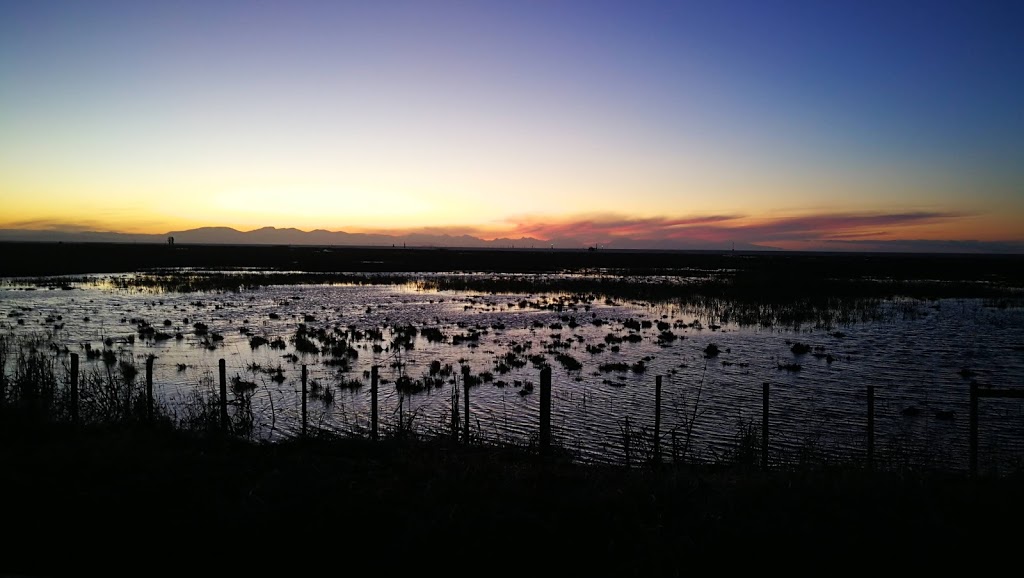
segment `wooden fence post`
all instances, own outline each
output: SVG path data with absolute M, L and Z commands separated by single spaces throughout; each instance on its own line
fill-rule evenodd
M 451 435 L 453 443 L 457 443 L 459 436 L 459 393 L 457 384 L 452 386 L 451 401 Z
M 71 407 L 71 417 L 72 423 L 77 424 L 79 420 L 79 355 L 76 353 L 71 353 L 70 403 Z M 2 392 L 0 392 L 0 396 L 3 396 Z
M 228 428 L 227 397 L 226 378 L 226 368 L 225 361 L 223 358 L 219 360 L 219 374 L 220 396 L 220 428 L 222 432 L 226 432 Z
M 874 396 L 875 390 L 874 386 L 867 386 L 867 409 L 868 413 L 867 420 L 867 463 L 869 471 L 874 469 Z
M 540 376 L 540 435 L 539 439 L 541 452 L 547 454 L 550 448 L 551 431 L 550 426 L 551 385 L 551 368 L 547 366 L 541 369 Z
M 307 366 L 303 363 L 301 370 L 301 419 L 302 417 L 301 431 L 302 437 L 306 437 L 307 433 Z
M 676 429 L 674 428 L 670 431 L 671 437 L 671 448 L 672 462 L 673 464 L 677 463 L 677 458 L 678 454 L 677 449 L 677 436 Z
M 470 388 L 470 370 L 469 366 L 462 366 L 463 376 L 464 402 L 464 416 L 465 414 L 463 441 L 467 446 L 470 442 L 470 396 L 469 392 Z
M 662 391 L 662 375 L 656 376 L 655 405 L 654 438 L 653 442 L 654 452 L 654 461 L 656 465 L 661 462 L 660 442 L 661 407 Z
M 6 357 L 7 353 L 6 349 L 7 345 L 5 340 L 0 340 L 0 348 L 5 349 L 0 352 L 0 409 L 3 409 L 6 404 L 6 389 L 7 385 L 6 372 Z M 73 356 L 77 356 L 77 354 L 72 354 Z
M 378 367 L 375 365 L 371 367 L 371 439 L 378 440 Z
M 763 382 L 763 409 L 762 432 L 762 466 L 766 471 L 768 468 L 768 450 L 769 428 L 769 391 L 770 387 L 768 382 Z
M 146 360 L 146 389 L 147 411 L 147 422 L 151 424 L 153 420 L 153 407 L 154 403 L 153 398 L 153 368 L 155 356 L 149 355 Z
M 969 430 L 969 471 L 971 478 L 976 477 L 977 473 L 978 451 L 978 387 L 977 383 L 972 381 L 970 387 Z

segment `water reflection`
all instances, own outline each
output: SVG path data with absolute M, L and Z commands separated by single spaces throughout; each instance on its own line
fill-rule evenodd
M 231 289 L 179 292 L 144 275 L 91 277 L 42 287 L 9 285 L 0 290 L 4 331 L 13 341 L 30 339 L 60 360 L 70 351 L 82 352 L 85 366 L 103 367 L 102 351 L 137 362 L 156 354 L 156 391 L 168 405 L 184 407 L 200 392 L 214 387 L 217 360 L 226 359 L 228 377 L 250 395 L 255 435 L 265 440 L 294 435 L 299 430 L 300 366 L 307 365 L 312 391 L 309 401 L 310 424 L 331 431 L 365 433 L 369 427 L 369 370 L 378 365 L 381 377 L 380 413 L 385 429 L 405 424 L 424 434 L 445 434 L 451 427 L 452 389 L 463 365 L 479 383 L 470 390 L 471 429 L 477 438 L 528 443 L 537 435 L 538 395 L 532 391 L 542 365 L 552 365 L 554 439 L 587 461 L 622 461 L 630 433 L 634 451 L 653 427 L 654 375 L 664 375 L 663 452 L 707 462 L 726 457 L 761 418 L 761 383 L 771 383 L 771 453 L 775 463 L 863 457 L 865 445 L 865 386 L 876 386 L 876 433 L 880 462 L 966 467 L 968 382 L 1007 388 L 1024 382 L 1024 309 L 977 300 L 874 299 L 755 304 L 692 296 L 653 300 L 606 295 L 596 291 L 515 292 L 516 275 L 443 275 L 412 278 L 402 275 L 360 276 L 361 281 L 332 278 L 330 284 L 241 284 Z M 981 405 L 983 459 L 1008 464 L 1024 455 L 1020 401 L 1001 400 Z M 575 275 L 591 289 L 600 275 Z M 472 282 L 492 291 L 458 289 Z M 664 279 L 650 282 L 665 292 Z M 236 272 L 241 280 L 258 273 Z

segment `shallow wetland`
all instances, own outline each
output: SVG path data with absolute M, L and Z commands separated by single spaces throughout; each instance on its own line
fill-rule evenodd
M 17 350 L 31 344 L 65 372 L 70 352 L 79 353 L 85 371 L 103 372 L 113 365 L 141 367 L 154 355 L 154 384 L 159 402 L 173 411 L 215 391 L 218 361 L 224 358 L 233 395 L 249 413 L 246 436 L 273 441 L 299 433 L 302 365 L 309 373 L 308 416 L 311 429 L 363 436 L 369 431 L 370 368 L 379 367 L 381 428 L 429 437 L 447 435 L 452 429 L 453 396 L 461 396 L 468 368 L 471 436 L 482 443 L 536 444 L 539 371 L 547 365 L 553 369 L 552 441 L 582 462 L 631 463 L 651 458 L 656 375 L 663 378 L 661 455 L 667 460 L 713 463 L 732 459 L 756 442 L 762 416 L 762 383 L 770 384 L 770 461 L 776 465 L 863 461 L 866 447 L 866 386 L 875 386 L 876 460 L 888 467 L 966 468 L 969 384 L 1010 388 L 1024 383 L 1024 315 L 1019 290 L 1004 283 L 980 285 L 956 298 L 949 282 L 905 280 L 868 283 L 873 289 L 837 292 L 736 289 L 749 270 L 693 268 L 682 270 L 580 270 L 507 273 L 454 271 L 337 273 L 238 269 L 166 269 L 68 277 L 9 278 L 0 288 L 8 372 L 12 371 Z M 1021 400 L 990 400 L 979 406 L 981 467 L 997 471 L 1017 468 L 1024 453 Z M 865 279 L 850 279 L 845 288 L 864 286 Z M 946 295 L 926 297 L 927 286 Z

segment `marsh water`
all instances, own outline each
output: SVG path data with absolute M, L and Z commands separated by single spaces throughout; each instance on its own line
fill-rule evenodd
M 381 428 L 393 431 L 401 421 L 419 435 L 446 435 L 451 429 L 453 388 L 461 392 L 461 366 L 468 366 L 476 384 L 470 388 L 471 435 L 482 441 L 530 443 L 537 439 L 540 366 L 551 365 L 553 441 L 583 461 L 623 463 L 629 445 L 632 459 L 638 459 L 653 428 L 656 375 L 663 378 L 662 452 L 668 458 L 708 461 L 730 458 L 744 432 L 759 431 L 762 415 L 762 383 L 770 384 L 770 459 L 779 463 L 810 459 L 862 460 L 866 450 L 867 386 L 875 386 L 876 447 L 880 461 L 960 469 L 967 465 L 969 383 L 975 380 L 982 387 L 1024 387 L 1024 309 L 973 299 L 914 300 L 892 299 L 874 303 L 868 309 L 806 324 L 737 324 L 728 303 L 639 302 L 610 299 L 600 295 L 493 293 L 437 290 L 421 283 L 272 285 L 238 291 L 186 292 L 122 288 L 113 277 L 96 276 L 57 287 L 14 281 L 0 285 L 3 333 L 18 339 L 37 339 L 66 367 L 68 352 L 80 352 L 84 371 L 103 370 L 104 358 L 83 352 L 106 350 L 141 366 L 153 354 L 155 394 L 170 409 L 187 402 L 191 392 L 216 390 L 218 361 L 224 358 L 229 379 L 246 387 L 256 420 L 254 437 L 270 440 L 296 435 L 300 427 L 301 366 L 306 365 L 311 393 L 307 399 L 310 428 L 365 435 L 370 417 L 369 368 L 379 367 Z M 987 469 L 1017 468 L 1024 457 L 1024 402 L 988 398 L 980 404 L 980 463 Z

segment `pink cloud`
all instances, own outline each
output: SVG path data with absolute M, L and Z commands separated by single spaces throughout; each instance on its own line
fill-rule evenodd
M 567 247 L 576 247 L 600 245 L 625 247 L 693 248 L 700 246 L 728 247 L 732 244 L 749 247 L 826 248 L 826 241 L 849 239 L 877 240 L 898 238 L 901 228 L 929 226 L 940 232 L 947 223 L 968 216 L 958 213 L 921 211 L 885 213 L 822 213 L 776 217 L 759 217 L 755 215 L 725 214 L 653 217 L 635 217 L 611 214 L 588 215 L 560 218 L 530 215 L 511 218 L 491 226 L 446 226 L 394 229 L 361 229 L 360 232 L 394 235 L 422 234 L 455 236 L 466 235 L 488 240 L 500 238 L 530 238 Z
M 825 213 L 783 217 L 760 218 L 749 215 L 715 215 L 680 217 L 635 218 L 615 215 L 592 216 L 559 220 L 528 217 L 511 220 L 508 234 L 581 244 L 605 244 L 613 246 L 624 241 L 650 241 L 660 245 L 721 244 L 735 243 L 754 246 L 819 245 L 830 239 L 866 239 L 888 237 L 902 227 L 928 225 L 940 227 L 945 223 L 964 216 L 956 213 L 932 212 L 902 212 L 898 213 Z
M 706 227 L 725 227 L 725 223 L 742 217 L 732 215 L 711 215 L 707 216 L 680 217 L 636 218 L 616 216 L 603 216 L 561 220 L 544 220 L 534 217 L 529 217 L 513 220 L 508 234 L 520 236 L 530 236 L 546 240 L 567 237 L 584 239 L 617 238 L 628 238 L 636 240 L 657 240 L 688 237 Z

